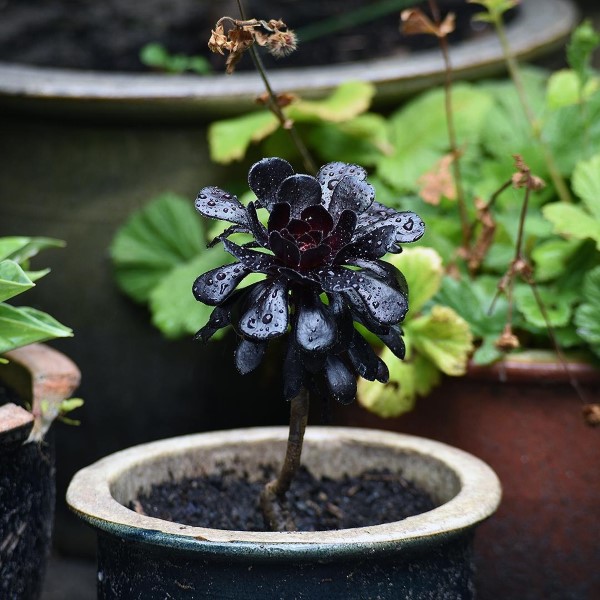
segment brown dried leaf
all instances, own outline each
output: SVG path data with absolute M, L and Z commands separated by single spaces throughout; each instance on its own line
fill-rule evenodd
M 447 154 L 437 163 L 432 170 L 425 173 L 419 178 L 418 183 L 421 187 L 419 194 L 423 201 L 432 205 L 439 205 L 442 197 L 445 197 L 451 200 L 455 200 L 457 196 L 453 178 L 450 167 L 455 158 L 453 154 Z
M 468 266 L 471 273 L 477 272 L 494 240 L 496 225 L 489 205 L 480 198 L 476 198 L 474 202 L 477 216 L 477 222 L 481 224 L 481 229 L 475 242 L 468 256 Z
M 224 54 L 224 49 L 228 49 L 228 44 L 229 44 L 227 36 L 225 35 L 223 26 L 219 24 L 215 29 L 211 31 L 211 36 L 208 43 L 208 47 L 212 52 L 217 53 Z
M 407 35 L 414 35 L 419 34 L 432 35 L 439 38 L 444 38 L 455 30 L 455 17 L 454 13 L 448 13 L 441 23 L 434 23 L 421 9 L 408 9 L 401 12 L 401 32 Z

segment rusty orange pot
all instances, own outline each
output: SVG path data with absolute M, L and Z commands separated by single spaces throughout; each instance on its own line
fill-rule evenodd
M 598 525 L 600 518 L 600 469 L 598 465 L 600 446 L 600 429 L 592 429 L 582 420 L 580 403 L 561 364 L 553 361 L 528 361 L 510 360 L 486 368 L 472 367 L 467 377 L 447 379 L 430 397 L 418 400 L 414 411 L 398 418 L 386 419 L 377 417 L 358 405 L 335 408 L 334 421 L 338 424 L 380 428 L 428 437 L 456 446 L 477 456 L 489 464 L 499 476 L 504 490 L 503 501 L 494 519 L 482 525 L 476 545 L 479 600 L 594 600 L 600 589 L 600 540 Z M 591 399 L 597 399 L 600 391 L 600 370 L 584 363 L 572 363 L 570 369 Z

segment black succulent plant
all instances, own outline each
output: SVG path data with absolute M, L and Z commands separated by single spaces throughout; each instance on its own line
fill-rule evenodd
M 203 188 L 196 199 L 196 209 L 204 216 L 234 223 L 216 239 L 237 260 L 199 276 L 192 287 L 197 300 L 215 307 L 207 323 L 196 336 L 205 342 L 219 329 L 232 324 L 241 339 L 235 354 L 236 367 L 243 374 L 256 368 L 264 356 L 268 340 L 289 333 L 284 369 L 284 397 L 291 400 L 304 385 L 311 391 L 332 396 L 343 403 L 352 402 L 356 392 L 356 374 L 371 380 L 387 381 L 388 369 L 355 327 L 355 321 L 378 336 L 398 357 L 403 358 L 405 349 L 399 325 L 408 310 L 408 291 L 404 277 L 395 267 L 381 259 L 387 252 L 400 253 L 399 243 L 412 242 L 424 235 L 424 223 L 413 212 L 398 212 L 374 201 L 374 188 L 365 181 L 366 171 L 359 166 L 335 162 L 322 167 L 316 177 L 295 173 L 289 163 L 279 158 L 267 158 L 253 164 L 247 181 L 258 200 L 245 207 L 233 196 L 216 187 Z M 239 232 L 251 233 L 256 241 L 241 245 L 232 242 L 228 236 Z M 249 273 L 263 273 L 265 279 L 240 289 L 236 287 Z M 257 208 L 265 208 L 269 214 L 267 228 L 258 219 Z

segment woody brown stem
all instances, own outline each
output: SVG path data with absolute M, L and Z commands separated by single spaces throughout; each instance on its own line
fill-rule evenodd
M 302 388 L 297 396 L 291 400 L 290 417 L 290 425 L 285 459 L 278 477 L 265 485 L 260 497 L 260 505 L 266 522 L 272 531 L 295 531 L 296 527 L 293 519 L 286 504 L 286 495 L 300 465 L 305 430 L 308 418 L 309 402 L 309 395 L 306 389 Z
M 262 80 L 268 96 L 270 110 L 275 115 L 283 129 L 287 130 L 302 159 L 305 168 L 309 173 L 316 174 L 317 170 L 316 164 L 294 125 L 294 123 L 286 117 L 278 103 L 276 95 L 271 85 L 265 68 L 259 54 L 254 45 L 249 47 L 249 52 L 255 68 Z M 242 1 L 237 0 L 238 7 L 243 20 L 247 21 Z

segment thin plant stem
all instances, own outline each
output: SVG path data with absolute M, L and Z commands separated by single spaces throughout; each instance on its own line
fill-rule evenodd
M 251 45 L 249 50 L 254 66 L 262 80 L 268 95 L 269 103 L 269 108 L 279 121 L 283 129 L 289 131 L 291 138 L 299 153 L 302 159 L 305 169 L 310 173 L 316 174 L 317 170 L 316 165 L 311 155 L 294 125 L 292 121 L 286 118 L 277 100 L 277 96 L 274 91 L 271 85 L 265 68 L 259 54 L 254 45 Z M 242 0 L 237 0 L 238 6 L 242 20 L 246 20 L 245 11 L 243 5 Z
M 306 389 L 302 388 L 296 397 L 291 400 L 290 415 L 290 425 L 285 458 L 278 477 L 266 484 L 262 491 L 260 498 L 260 503 L 263 514 L 270 529 L 274 531 L 296 531 L 295 523 L 286 506 L 286 495 L 300 465 L 305 430 L 308 418 L 309 404 L 309 395 Z
M 457 141 L 452 100 L 452 88 L 453 84 L 452 73 L 452 69 L 447 38 L 446 36 L 438 37 L 445 68 L 444 91 L 446 120 L 450 147 L 453 157 L 452 166 L 457 198 L 457 203 L 461 225 L 463 246 L 466 250 L 469 247 L 472 230 L 470 226 L 466 205 L 460 165 L 460 152 Z M 434 20 L 438 26 L 441 21 L 441 17 L 436 0 L 429 0 L 429 5 Z
M 523 82 L 518 64 L 512 53 L 505 30 L 501 15 L 494 16 L 494 24 L 509 73 L 515 87 L 533 136 L 538 143 L 541 149 L 551 178 L 560 200 L 566 203 L 572 203 L 573 199 L 563 177 L 558 168 L 553 154 L 550 148 L 544 139 L 543 135 L 535 114 L 530 104 Z

